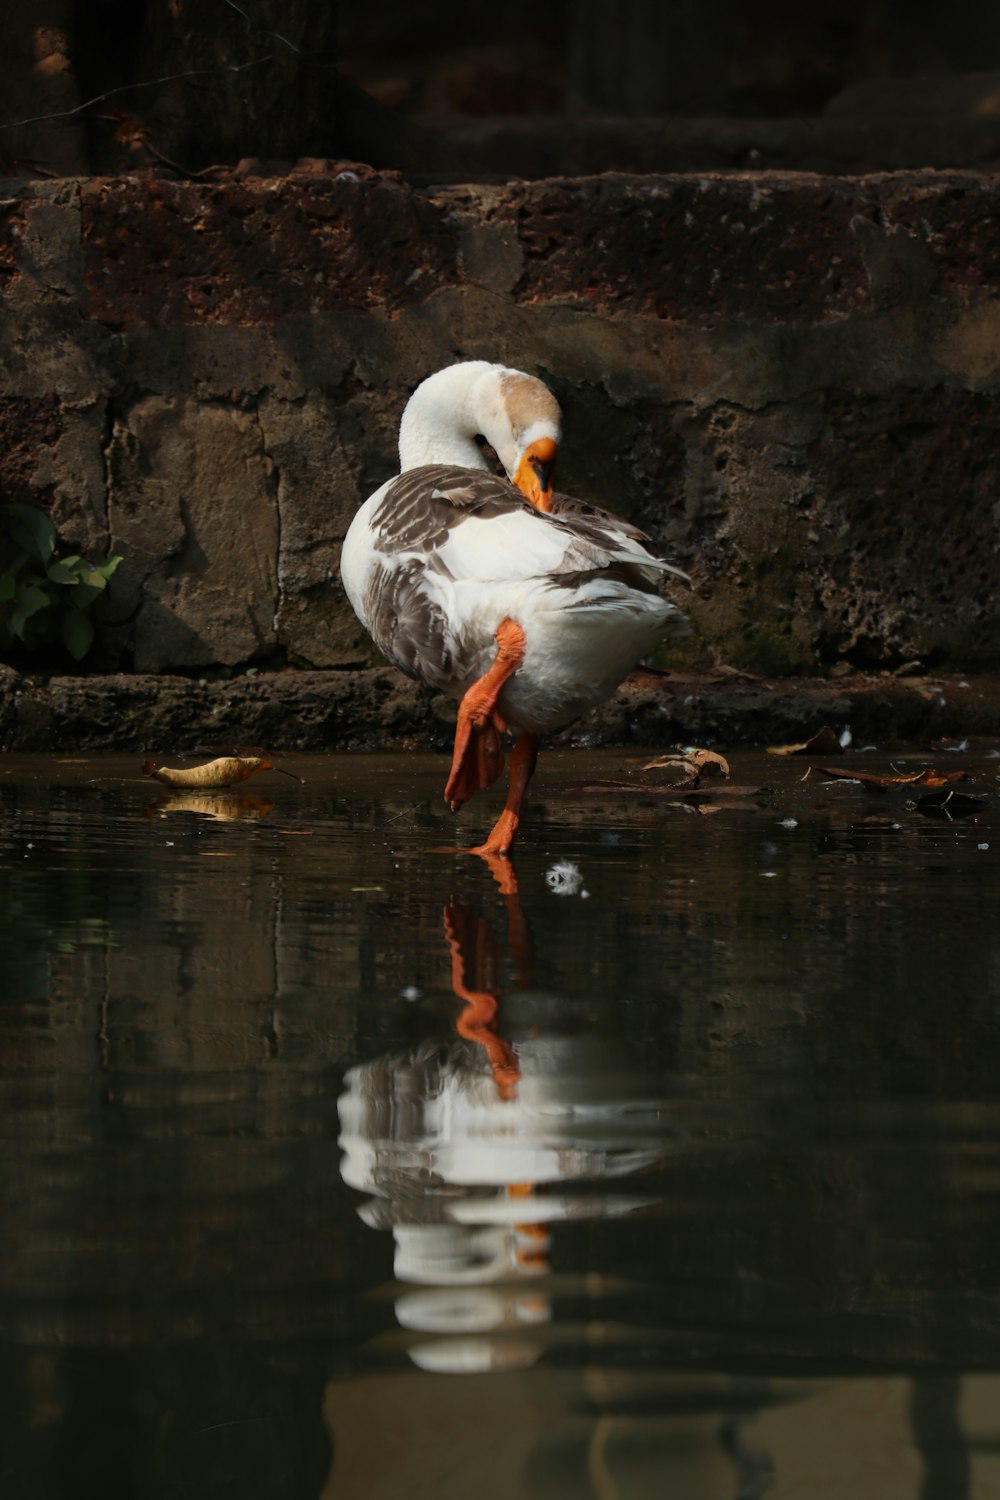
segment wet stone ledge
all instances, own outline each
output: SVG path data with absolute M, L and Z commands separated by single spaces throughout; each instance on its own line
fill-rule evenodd
M 451 748 L 455 706 L 384 667 L 347 672 L 285 671 L 208 682 L 174 676 L 126 675 L 36 678 L 0 667 L 0 751 L 137 751 L 180 754 L 209 748 L 223 754 L 253 748 L 272 752 Z M 854 744 L 929 746 L 942 740 L 1000 737 L 1000 676 L 850 677 L 828 682 L 814 678 L 766 679 L 725 672 L 705 675 L 639 672 L 630 677 L 609 702 L 551 740 L 560 745 L 665 747 L 693 743 L 739 749 L 807 740 L 823 726 L 850 730 Z

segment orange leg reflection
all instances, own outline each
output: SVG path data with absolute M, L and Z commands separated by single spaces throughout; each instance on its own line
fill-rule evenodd
M 466 1003 L 456 1022 L 456 1029 L 463 1038 L 484 1047 L 500 1096 L 507 1099 L 515 1096 L 520 1073 L 515 1049 L 495 1032 L 494 1025 L 498 1010 L 495 988 L 495 959 L 491 939 L 485 918 L 467 908 L 451 905 L 444 912 L 444 929 L 451 956 L 451 983 L 455 994 Z
M 521 1074 L 515 1049 L 494 1029 L 499 1007 L 497 996 L 499 967 L 497 950 L 484 916 L 453 903 L 444 909 L 443 924 L 451 958 L 451 980 L 453 991 L 466 1005 L 454 1023 L 460 1036 L 484 1048 L 501 1099 L 515 1099 Z M 507 938 L 519 984 L 531 983 L 531 933 L 517 894 L 516 880 L 511 887 L 493 871 L 507 900 Z M 514 1257 L 524 1271 L 540 1273 L 548 1269 L 549 1232 L 544 1225 L 524 1220 L 513 1226 L 519 1241 Z M 532 1183 L 509 1184 L 506 1189 L 508 1198 L 530 1200 L 534 1190 Z
M 549 1252 L 550 1236 L 548 1231 L 543 1225 L 532 1222 L 517 1222 L 514 1226 L 516 1232 L 523 1242 L 516 1247 L 515 1255 L 518 1265 L 528 1272 L 543 1272 L 549 1269 Z M 529 1198 L 533 1193 L 534 1189 L 531 1183 L 509 1184 L 506 1190 L 508 1199 Z

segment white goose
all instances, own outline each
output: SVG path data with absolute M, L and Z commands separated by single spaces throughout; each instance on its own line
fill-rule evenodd
M 516 734 L 506 806 L 485 843 L 471 851 L 488 857 L 507 854 L 519 823 L 521 802 L 536 762 L 538 736 L 564 726 L 607 697 L 670 628 L 687 628 L 682 614 L 657 591 L 664 573 L 684 574 L 648 551 L 644 534 L 617 516 L 552 491 L 552 478 L 560 437 L 560 408 L 548 388 L 533 376 L 498 365 L 476 361 L 449 366 L 423 381 L 405 408 L 399 433 L 400 475 L 380 487 L 359 509 L 345 538 L 341 562 L 342 581 L 354 610 L 385 656 L 406 674 L 460 699 L 453 760 L 444 796 L 454 810 L 495 781 L 504 765 L 499 736 L 509 728 Z M 509 479 L 492 473 L 477 439 L 491 444 Z

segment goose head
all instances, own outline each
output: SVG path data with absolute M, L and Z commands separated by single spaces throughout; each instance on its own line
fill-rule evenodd
M 540 509 L 549 509 L 561 431 L 561 413 L 556 399 L 540 380 L 522 371 L 478 360 L 451 365 L 422 381 L 409 400 L 400 425 L 399 443 L 401 471 L 427 463 L 445 463 L 483 470 L 489 467 L 476 440 L 483 437 L 493 448 L 509 479 Z

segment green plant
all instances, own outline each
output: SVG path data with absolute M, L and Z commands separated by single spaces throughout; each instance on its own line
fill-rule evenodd
M 94 564 L 78 554 L 62 554 L 57 550 L 58 536 L 48 515 L 33 505 L 12 503 L 0 506 L 0 653 L 7 653 L 20 644 L 28 653 L 62 645 L 76 661 L 84 659 L 96 636 L 93 613 L 122 557 L 114 555 Z

